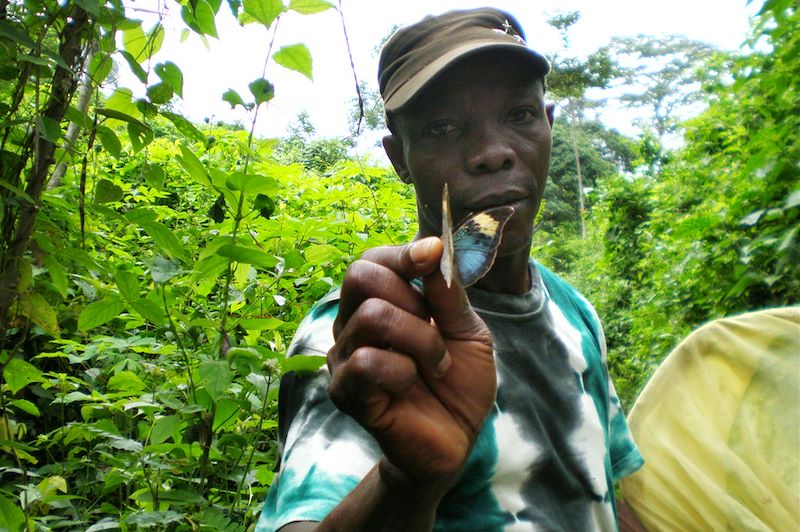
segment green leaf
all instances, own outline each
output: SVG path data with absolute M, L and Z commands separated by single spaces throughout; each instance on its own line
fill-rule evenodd
M 108 381 L 108 388 L 112 390 L 134 394 L 138 394 L 146 390 L 147 386 L 138 375 L 130 371 L 121 371 L 111 377 Z
M 178 264 L 159 255 L 154 258 L 150 268 L 151 278 L 157 283 L 164 283 L 168 281 L 181 273 L 181 271 Z
M 4 37 L 11 40 L 24 47 L 29 48 L 34 48 L 37 46 L 35 41 L 29 36 L 27 32 L 22 30 L 20 24 L 13 24 L 4 19 L 0 20 L 0 37 Z
M 309 80 L 313 80 L 312 71 L 312 57 L 306 45 L 299 43 L 292 45 L 284 46 L 275 53 L 273 58 L 276 63 L 288 69 L 296 71 L 306 76 Z
M 162 105 L 168 103 L 172 98 L 173 94 L 173 90 L 169 84 L 164 82 L 152 85 L 147 88 L 147 97 L 154 105 Z
M 198 370 L 200 380 L 199 382 L 205 389 L 214 402 L 224 395 L 232 381 L 234 376 L 226 361 L 204 361 L 199 365 Z
M 60 124 L 53 119 L 40 115 L 37 121 L 39 132 L 45 139 L 52 143 L 56 143 L 61 138 L 62 134 Z
M 107 107 L 105 108 L 97 108 L 96 110 L 97 114 L 104 116 L 130 124 L 134 124 L 141 128 L 148 128 L 148 126 L 136 118 L 132 116 L 127 112 L 124 112 L 117 109 Z M 135 105 L 129 101 L 123 106 L 128 110 L 136 110 Z M 111 100 L 111 97 L 106 103 L 108 104 Z
M 280 362 L 282 373 L 286 373 L 292 371 L 302 374 L 316 371 L 326 363 L 326 357 L 321 355 L 295 355 L 290 357 L 282 359 Z
M 274 256 L 261 251 L 260 249 L 231 244 L 225 244 L 216 251 L 219 255 L 240 263 L 249 264 L 266 269 L 271 268 L 278 264 L 278 259 Z
M 165 326 L 167 323 L 167 317 L 163 309 L 155 302 L 149 299 L 142 298 L 130 304 L 130 308 L 140 315 L 144 319 L 156 326 L 161 327 Z M 151 269 L 151 276 L 153 272 Z
M 177 442 L 177 433 L 180 426 L 180 417 L 175 415 L 169 415 L 158 418 L 154 423 L 150 432 L 150 444 L 160 444 L 171 438 Z
M 176 157 L 180 165 L 195 182 L 208 186 L 212 186 L 212 182 L 204 165 L 190 149 L 184 146 L 180 146 L 181 155 Z
M 94 203 L 99 204 L 120 201 L 124 195 L 122 188 L 111 181 L 107 179 L 101 179 L 97 182 L 95 190 Z
M 342 252 L 337 248 L 331 245 L 325 244 L 309 245 L 304 251 L 304 255 L 307 261 L 312 264 L 318 264 L 332 260 L 341 258 Z
M 139 299 L 139 285 L 138 276 L 126 270 L 121 269 L 117 269 L 114 274 L 114 279 L 122 297 L 129 302 L 135 301 Z
M 171 62 L 167 61 L 168 62 L 157 64 L 154 69 L 155 72 L 163 82 L 170 86 L 173 92 L 182 98 L 183 79 L 183 75 L 178 66 Z
M 100 124 L 97 128 L 96 134 L 105 150 L 115 158 L 119 158 L 122 151 L 122 145 L 116 133 L 110 128 Z
M 228 89 L 222 96 L 223 101 L 225 101 L 230 104 L 232 109 L 237 105 L 239 105 L 246 109 L 248 108 L 247 106 L 241 97 L 236 91 L 232 89 Z
M 123 302 L 115 297 L 109 297 L 87 305 L 81 312 L 78 319 L 78 328 L 81 330 L 89 330 L 106 323 L 118 317 L 125 307 Z
M 6 530 L 14 532 L 23 530 L 25 522 L 25 515 L 19 506 L 1 494 L 0 495 L 0 530 Z
M 160 114 L 165 117 L 173 123 L 178 131 L 185 137 L 191 140 L 202 142 L 204 142 L 206 138 L 191 122 L 181 115 L 166 111 L 161 111 Z
M 43 260 L 50 276 L 53 285 L 63 298 L 67 298 L 68 283 L 68 279 L 64 270 L 60 263 L 54 256 L 49 255 Z
M 800 190 L 795 190 L 788 196 L 785 202 L 784 207 L 785 209 L 789 209 L 795 207 L 800 206 Z
M 223 398 L 217 402 L 212 426 L 212 430 L 215 432 L 233 425 L 237 420 L 237 414 L 241 408 L 238 402 L 234 400 L 226 398 Z
M 232 191 L 241 191 L 247 194 L 273 194 L 279 190 L 279 184 L 277 180 L 267 176 L 252 174 L 244 174 L 240 172 L 234 172 L 226 179 L 225 186 Z
M 99 51 L 93 54 L 89 63 L 89 74 L 94 84 L 99 85 L 107 78 L 110 73 L 113 66 L 113 61 L 109 54 L 102 51 Z
M 123 30 L 123 42 L 124 50 L 131 54 L 135 61 L 140 64 L 149 59 L 160 50 L 164 40 L 165 35 L 163 26 L 156 24 L 146 35 L 140 24 L 132 28 Z
M 163 168 L 159 165 L 146 163 L 141 167 L 142 176 L 147 183 L 152 187 L 161 190 L 163 187 L 166 174 Z
M 158 248 L 169 257 L 174 259 L 183 260 L 187 257 L 187 253 L 183 245 L 169 228 L 157 221 L 139 222 L 139 224 L 153 240 Z
M 274 96 L 274 86 L 267 80 L 262 77 L 251 82 L 248 86 L 255 99 L 257 105 L 270 101 Z
M 141 83 L 146 84 L 147 82 L 147 73 L 136 60 L 132 54 L 128 52 L 123 50 L 119 50 L 119 52 L 127 62 L 131 71 L 137 78 Z
M 143 124 L 141 125 L 133 122 L 129 122 L 127 128 L 130 140 L 135 153 L 139 151 L 152 142 L 154 134 L 151 128 Z
M 280 0 L 243 0 L 242 6 L 244 12 L 260 23 L 269 28 L 276 18 L 285 11 L 284 3 Z
M 3 376 L 12 393 L 15 394 L 33 382 L 44 382 L 45 380 L 42 376 L 42 372 L 34 366 L 20 358 L 12 358 L 3 369 Z
M 318 13 L 335 7 L 333 4 L 324 0 L 291 0 L 288 8 L 299 13 L 306 15 Z
M 40 412 L 37 406 L 33 403 L 27 400 L 22 399 L 18 399 L 10 402 L 9 404 L 29 414 L 37 417 L 40 416 Z
M 22 313 L 52 336 L 56 338 L 60 338 L 60 331 L 56 312 L 43 296 L 37 293 L 27 293 L 22 296 L 21 301 Z
M 238 325 L 247 331 L 254 331 L 273 330 L 283 326 L 287 323 L 277 318 L 272 317 L 270 318 L 256 318 L 242 319 L 238 321 Z

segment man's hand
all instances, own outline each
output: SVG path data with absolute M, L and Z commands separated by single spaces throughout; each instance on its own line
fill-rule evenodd
M 339 311 L 334 327 L 335 344 L 328 353 L 328 364 L 332 377 L 329 394 L 337 407 L 357 420 L 376 440 L 384 452 L 383 468 L 405 476 L 409 481 L 449 487 L 463 467 L 495 398 L 496 378 L 490 331 L 471 307 L 463 288 L 456 283 L 448 289 L 438 267 L 442 251 L 441 239 L 429 237 L 406 246 L 374 248 L 349 267 L 342 287 Z M 422 276 L 424 289 L 422 294 L 407 281 Z

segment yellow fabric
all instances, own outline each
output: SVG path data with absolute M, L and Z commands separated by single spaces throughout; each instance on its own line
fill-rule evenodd
M 691 334 L 662 363 L 637 400 L 627 419 L 645 462 L 641 470 L 621 481 L 622 495 L 649 531 L 796 531 L 800 530 L 800 306 L 755 312 L 711 322 Z

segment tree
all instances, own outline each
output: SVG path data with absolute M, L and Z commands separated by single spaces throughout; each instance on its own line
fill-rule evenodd
M 561 57 L 558 51 L 549 58 L 552 70 L 548 77 L 548 90 L 555 96 L 564 102 L 563 107 L 572 139 L 573 154 L 577 179 L 577 194 L 579 208 L 581 237 L 586 238 L 584 190 L 583 176 L 576 130 L 576 123 L 583 119 L 584 110 L 593 105 L 585 97 L 586 91 L 591 88 L 605 88 L 617 75 L 617 64 L 612 60 L 606 50 L 602 49 L 594 53 L 584 60 L 573 57 Z M 564 51 L 567 47 L 569 39 L 569 28 L 579 20 L 580 15 L 577 11 L 551 17 L 548 23 L 560 32 Z
M 605 53 L 612 54 L 623 68 L 626 86 L 630 90 L 619 97 L 622 103 L 633 108 L 644 108 L 650 111 L 648 118 L 640 120 L 643 124 L 652 125 L 659 140 L 663 143 L 665 135 L 675 132 L 679 127 L 681 120 L 695 114 L 693 106 L 705 97 L 700 90 L 700 71 L 714 50 L 710 45 L 678 35 L 670 35 L 662 37 L 640 35 L 636 37 L 614 38 Z

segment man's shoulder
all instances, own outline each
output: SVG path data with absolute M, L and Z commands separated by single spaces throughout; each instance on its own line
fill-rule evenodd
M 334 287 L 327 294 L 317 301 L 299 325 L 287 352 L 287 356 L 302 354 L 326 354 L 333 342 L 332 327 L 337 314 L 340 295 L 340 287 Z

